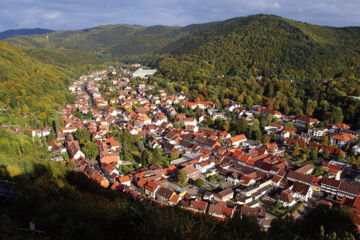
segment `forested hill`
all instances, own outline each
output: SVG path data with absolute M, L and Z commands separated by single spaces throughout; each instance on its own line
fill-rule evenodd
M 210 74 L 241 75 L 247 76 L 256 75 L 261 75 L 269 77 L 282 77 L 295 79 L 316 78 L 320 79 L 339 77 L 346 77 L 352 74 L 357 74 L 360 66 L 360 28 L 336 28 L 312 25 L 270 15 L 256 15 L 252 16 L 230 19 L 213 25 L 205 30 L 190 34 L 170 44 L 160 51 L 164 54 L 170 54 L 178 63 L 169 65 L 169 61 L 163 61 L 159 66 L 163 73 L 169 76 L 183 78 L 190 74 L 192 69 L 200 67 L 195 64 L 203 63 L 202 72 Z M 176 74 L 166 74 L 175 70 Z M 179 69 L 178 66 L 187 66 Z
M 55 116 L 56 110 L 60 109 L 74 97 L 67 91 L 67 86 L 83 72 L 102 62 L 98 59 L 88 54 L 73 50 L 58 50 L 36 49 L 31 50 L 27 53 L 23 51 L 13 48 L 1 40 L 0 43 L 0 124 L 12 124 L 23 127 L 31 127 L 40 128 L 46 125 L 50 125 Z
M 8 30 L 1 32 L 0 33 L 0 40 L 3 40 L 9 38 L 13 38 L 18 36 L 33 35 L 41 34 L 45 34 L 53 32 L 53 30 L 36 28 L 34 29 L 22 29 Z
M 10 44 L 14 46 L 20 45 L 24 48 L 30 48 L 71 49 L 81 50 L 93 53 L 109 53 L 113 55 L 130 55 L 147 53 L 161 48 L 168 44 L 171 40 L 176 39 L 182 36 L 182 32 L 180 27 L 155 26 L 149 27 L 126 25 L 105 25 L 88 29 L 73 31 L 59 31 L 51 33 L 47 37 L 43 35 L 35 36 L 26 36 L 5 40 Z
M 212 26 L 215 23 L 208 23 L 206 24 L 195 24 L 184 27 L 177 27 L 160 25 L 147 27 L 121 24 L 113 25 L 105 25 L 82 30 L 70 31 L 57 31 L 48 35 L 24 36 L 5 40 L 12 46 L 20 46 L 25 49 L 32 48 L 68 49 L 70 49 L 86 51 L 90 53 L 95 53 L 100 55 L 105 54 L 109 54 L 113 56 L 130 56 L 156 52 L 172 42 L 186 35 Z
M 24 36 L 5 40 L 10 44 L 27 49 L 31 48 L 46 49 L 65 49 L 80 50 L 101 56 L 136 56 L 147 54 L 151 57 L 150 62 L 154 64 L 161 58 L 168 57 L 162 64 L 157 64 L 161 72 L 172 78 L 194 77 L 192 69 L 201 69 L 202 73 L 200 78 L 206 75 L 221 74 L 243 76 L 261 75 L 273 78 L 277 77 L 291 79 L 299 79 L 314 78 L 321 79 L 351 76 L 353 74 L 358 74 L 360 66 L 360 28 L 353 27 L 339 28 L 312 25 L 272 15 L 254 15 L 252 16 L 235 18 L 223 21 L 200 24 L 195 24 L 183 27 L 175 27 L 158 25 L 149 27 L 119 24 L 115 25 L 107 25 L 76 31 L 58 31 L 45 35 Z M 172 58 L 176 58 L 174 64 Z
M 66 82 L 66 75 L 54 67 L 49 65 L 46 65 L 30 57 L 23 52 L 12 48 L 3 42 L 0 41 L 0 107 L 10 108 L 13 110 L 18 109 L 18 114 L 16 114 L 20 119 L 14 116 L 13 123 L 20 122 L 22 117 L 20 116 L 29 114 L 29 118 L 33 111 L 42 115 L 34 116 L 34 121 L 37 117 L 41 119 L 48 117 L 47 113 L 59 108 L 59 106 L 65 104 L 66 100 L 65 88 Z

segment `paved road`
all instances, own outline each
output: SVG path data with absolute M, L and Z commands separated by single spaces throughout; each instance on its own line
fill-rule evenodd
M 87 91 L 86 86 L 88 81 L 85 81 L 84 85 L 82 86 L 82 90 L 89 96 L 91 105 L 94 109 L 99 110 L 95 104 L 95 103 L 91 94 Z

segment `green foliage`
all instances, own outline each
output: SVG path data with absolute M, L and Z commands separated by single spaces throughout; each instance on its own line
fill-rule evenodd
M 312 161 L 316 162 L 317 161 L 318 153 L 318 148 L 316 147 L 312 149 L 310 155 Z
M 340 162 L 344 160 L 344 155 L 340 153 L 336 156 L 336 161 L 340 161 Z
M 151 165 L 153 162 L 153 157 L 152 153 L 145 149 L 144 148 L 141 154 L 141 164 L 143 167 Z
M 328 236 L 336 235 L 340 239 L 353 239 L 358 236 L 356 230 L 356 228 L 348 214 L 340 210 L 334 209 L 330 209 L 324 205 L 319 205 L 303 218 L 295 220 L 291 217 L 273 219 L 270 227 L 268 231 L 268 235 L 269 239 L 319 239 L 321 237 L 320 239 L 333 239 Z M 339 226 L 338 222 L 341 222 L 341 226 Z
M 75 66 L 79 66 L 87 64 L 101 64 L 103 61 L 96 56 L 92 54 L 82 51 L 78 50 L 62 49 L 46 49 L 33 48 L 29 49 L 24 50 L 29 56 L 47 64 L 57 65 L 61 67 L 66 67 L 69 65 Z
M 4 42 L 0 42 L 0 109 L 4 108 L 9 110 L 0 111 L 0 124 L 7 124 L 18 125 L 25 128 L 31 127 L 39 129 L 47 125 L 51 125 L 55 119 L 56 111 L 61 109 L 67 103 L 71 103 L 75 100 L 74 96 L 67 90 L 67 86 L 71 83 L 74 78 L 85 72 L 99 67 L 94 65 L 84 65 L 85 62 L 77 59 L 75 55 L 79 58 L 89 59 L 90 64 L 91 58 L 85 54 L 75 53 L 71 51 L 59 51 L 64 59 L 56 57 L 50 53 L 46 52 L 40 55 L 50 57 L 51 55 L 52 63 L 39 56 L 35 56 L 37 52 L 41 52 L 41 50 L 32 50 L 30 54 L 35 57 L 31 57 L 24 52 L 12 48 Z M 64 63 L 61 61 L 66 61 L 73 58 L 73 62 Z M 77 65 L 74 61 L 78 61 Z
M 173 160 L 180 158 L 179 157 L 179 153 L 178 152 L 174 152 L 170 154 L 170 159 Z
M 349 215 L 346 213 L 338 209 L 330 209 L 326 206 L 320 205 L 304 217 L 304 219 L 297 221 L 302 225 L 300 231 L 303 231 L 305 237 L 315 236 L 317 235 L 321 225 L 324 227 L 326 233 L 330 235 L 334 233 L 340 238 L 344 237 L 346 233 L 356 236 L 356 229 Z M 341 222 L 341 226 L 339 226 L 338 222 Z
M 96 159 L 99 154 L 99 149 L 97 145 L 97 144 L 94 143 L 90 141 L 89 141 L 85 143 L 83 148 L 82 149 L 85 155 L 86 156 L 91 159 Z
M 130 165 L 124 165 L 122 166 L 121 167 L 121 172 L 124 174 L 128 174 L 130 172 L 135 170 L 134 166 Z
M 317 31 L 320 27 L 293 21 L 270 15 L 254 15 L 249 17 L 235 18 L 220 22 L 202 31 L 189 35 L 170 44 L 163 52 L 171 52 L 179 63 L 187 62 L 186 67 L 192 71 L 200 59 L 206 63 L 200 67 L 203 73 L 212 73 L 216 72 L 233 75 L 265 75 L 269 77 L 278 76 L 288 76 L 299 79 L 321 77 L 325 78 L 332 77 L 343 72 L 349 72 L 346 64 L 336 65 L 342 61 L 355 62 L 359 66 L 357 61 L 359 56 L 355 47 L 358 42 L 357 37 L 359 33 L 358 29 L 324 27 L 325 31 Z M 159 65 L 161 71 L 167 72 L 169 65 L 165 65 L 166 58 Z M 170 69 L 180 74 L 191 74 L 193 73 L 180 70 Z M 343 40 L 344 34 L 350 45 Z M 353 58 L 346 59 L 350 54 L 354 54 Z M 327 39 L 330 34 L 333 41 Z M 169 56 L 170 61 L 174 60 Z M 336 50 L 332 46 L 337 46 Z
M 321 176 L 323 175 L 325 171 L 323 167 L 322 166 L 318 166 L 317 168 L 316 166 L 315 172 L 315 176 L 318 176 L 316 177 Z
M 185 170 L 180 170 L 179 173 L 178 179 L 178 183 L 182 186 L 184 186 L 187 182 L 187 172 L 186 174 Z
M 200 178 L 199 178 L 194 181 L 194 185 L 200 188 L 204 186 L 204 181 Z
M 3 42 L 0 42 L 0 108 L 9 107 L 12 109 L 3 113 L 6 118 L 3 122 L 15 124 L 27 122 L 28 123 L 32 122 L 36 125 L 44 126 L 44 124 L 49 125 L 54 117 L 54 111 L 59 109 L 67 102 L 67 95 L 65 86 L 68 82 L 67 75 L 52 66 L 44 64 L 31 58 L 21 51 L 13 49 Z M 28 116 L 24 119 L 22 115 Z
M 291 211 L 291 208 L 289 207 L 283 207 L 280 201 L 277 201 L 269 207 L 268 211 L 274 215 L 280 217 L 284 216 L 287 213 Z
M 76 139 L 77 139 L 82 146 L 86 144 L 85 143 L 89 142 L 91 140 L 90 138 L 91 134 L 90 136 L 90 131 L 86 128 L 81 128 L 79 129 L 73 134 Z
M 300 152 L 299 149 L 299 145 L 296 141 L 293 145 L 293 156 L 296 157 L 298 156 Z
M 330 153 L 330 152 L 327 148 L 324 152 L 323 150 L 323 154 L 322 154 L 324 159 L 329 159 Z
M 0 156 L 3 156 L 7 158 L 21 158 L 25 160 L 30 160 L 32 157 L 40 155 L 40 156 L 45 157 L 46 155 L 42 153 L 41 147 L 37 143 L 32 140 L 32 138 L 25 134 L 16 134 L 9 130 L 4 129 L 0 129 Z M 5 158 L 2 160 L 5 161 Z
M 72 50 L 71 54 L 76 59 L 85 60 L 81 55 L 86 55 L 81 51 L 91 52 L 99 55 L 100 57 L 109 59 L 113 56 L 130 56 L 152 52 L 161 48 L 189 32 L 189 29 L 181 29 L 180 27 L 158 26 L 145 27 L 141 26 L 125 25 L 111 25 L 99 26 L 94 28 L 75 31 L 57 31 L 49 34 L 49 41 L 45 35 L 25 36 L 5 40 L 11 45 L 16 46 L 20 45 L 26 48 L 37 48 L 42 50 L 30 53 L 41 57 L 51 62 L 51 58 L 43 55 L 46 53 L 58 58 L 63 62 L 70 60 L 71 63 L 74 60 L 62 55 L 62 51 L 53 51 L 53 49 L 60 49 L 66 51 Z M 85 63 L 93 63 L 97 61 L 96 57 L 88 55 L 91 57 Z M 77 64 L 79 61 L 75 61 Z
M 132 135 L 128 132 L 122 132 L 118 130 L 113 130 L 112 134 L 123 146 L 122 150 L 120 153 L 120 159 L 127 161 L 140 163 L 143 167 L 147 167 L 154 163 L 165 165 L 169 165 L 169 159 L 165 153 L 159 148 L 153 149 L 147 144 L 147 140 L 136 135 Z

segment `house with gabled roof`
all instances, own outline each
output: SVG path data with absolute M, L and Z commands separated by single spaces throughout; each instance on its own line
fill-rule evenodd
M 170 199 L 169 204 L 170 205 L 177 205 L 178 203 L 181 199 L 181 197 L 179 195 L 175 194 L 174 193 Z
M 294 182 L 296 181 L 307 185 L 311 185 L 313 181 L 314 176 L 311 176 L 301 173 L 294 171 L 289 171 L 288 176 L 287 174 L 287 179 Z
M 336 145 L 341 148 L 341 147 L 354 141 L 357 137 L 355 135 L 348 133 L 340 133 L 342 134 L 337 134 L 330 137 L 330 141 L 332 145 Z
M 358 185 L 351 184 L 344 181 L 341 181 L 340 185 L 338 189 L 337 195 L 341 197 L 345 197 L 351 199 L 353 199 L 357 197 L 360 193 L 360 186 Z
M 195 165 L 195 166 L 200 172 L 201 173 L 205 173 L 209 171 L 209 170 L 214 168 L 215 166 L 215 162 L 210 160 L 208 160 L 203 162 L 202 162 Z
M 200 176 L 200 171 L 191 165 L 189 165 L 185 167 L 181 170 L 184 170 L 186 172 L 187 176 L 187 181 L 191 179 L 194 180 L 198 179 Z
M 279 197 L 279 201 L 281 202 L 284 207 L 291 207 L 295 205 L 296 204 L 296 200 L 294 196 L 293 197 L 292 193 L 290 189 L 286 189 L 282 191 Z
M 326 192 L 331 194 L 336 195 L 341 182 L 337 180 L 325 177 L 324 177 L 321 182 L 321 191 Z
M 144 186 L 145 194 L 146 194 L 155 199 L 158 191 L 160 190 L 160 185 L 157 183 L 152 181 L 148 181 Z
M 227 207 L 225 202 L 219 202 L 215 204 L 210 204 L 208 212 L 209 215 L 219 218 L 223 219 L 228 218 L 232 218 L 234 215 L 236 207 L 233 208 Z
M 127 174 L 126 176 L 121 177 L 120 176 L 118 180 L 121 185 L 130 186 L 131 182 L 130 178 Z
M 140 190 L 144 191 L 146 183 L 148 182 L 148 180 L 144 178 L 141 178 L 137 180 L 136 184 Z
M 296 117 L 295 124 L 302 127 L 306 127 L 308 123 L 311 127 L 314 124 L 320 123 L 321 122 L 317 119 L 308 117 L 309 116 L 301 116 L 297 118 Z
M 204 201 L 200 201 L 190 200 L 185 199 L 180 201 L 180 206 L 183 208 L 190 210 L 194 212 L 201 213 L 205 213 L 207 209 L 208 205 L 208 202 Z
M 329 131 L 334 133 L 336 132 L 340 132 L 340 130 L 349 130 L 350 128 L 351 127 L 344 123 L 334 123 L 334 124 L 327 126 L 329 127 Z
M 69 155 L 70 158 L 73 159 L 85 158 L 85 154 L 82 152 L 80 147 L 78 141 L 73 141 L 69 143 L 68 142 L 67 148 Z
M 228 201 L 234 197 L 234 192 L 232 188 L 227 188 L 229 189 L 225 189 L 216 194 L 214 194 L 214 200 L 219 201 L 224 201 L 224 202 Z
M 101 157 L 100 158 L 100 163 L 105 164 L 118 164 L 119 160 L 120 160 L 119 157 L 118 153 L 113 153 L 115 154 L 107 154 Z
M 119 172 L 110 164 L 105 164 L 103 167 L 103 169 L 110 177 L 115 176 L 115 177 L 119 175 Z
M 266 217 L 266 209 L 262 207 L 258 207 L 252 208 L 244 206 L 241 209 L 241 216 L 249 216 L 247 217 L 253 216 L 257 218 L 258 220 L 262 219 Z
M 309 200 L 308 199 L 312 197 L 313 190 L 312 189 L 310 186 L 299 182 L 294 182 L 294 183 L 290 188 L 293 193 L 293 195 L 295 198 L 305 202 Z
M 242 142 L 247 141 L 247 139 L 245 135 L 243 134 L 235 136 L 229 138 L 228 140 L 228 144 L 229 146 L 238 147 L 240 146 Z
M 172 199 L 173 195 L 175 195 L 177 194 L 173 191 L 163 187 L 160 187 L 160 188 L 157 193 L 156 196 L 157 194 L 157 199 L 161 201 L 166 203 L 170 201 Z
M 95 170 L 92 172 L 90 177 L 94 180 L 98 182 L 102 187 L 107 188 L 109 185 L 110 184 L 109 181 L 96 170 Z

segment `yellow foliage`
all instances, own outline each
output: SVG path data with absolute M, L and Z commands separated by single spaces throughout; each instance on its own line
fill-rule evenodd
M 13 177 L 18 176 L 24 173 L 17 167 L 12 165 L 8 165 L 7 167 L 6 165 L 6 169 L 10 177 Z

